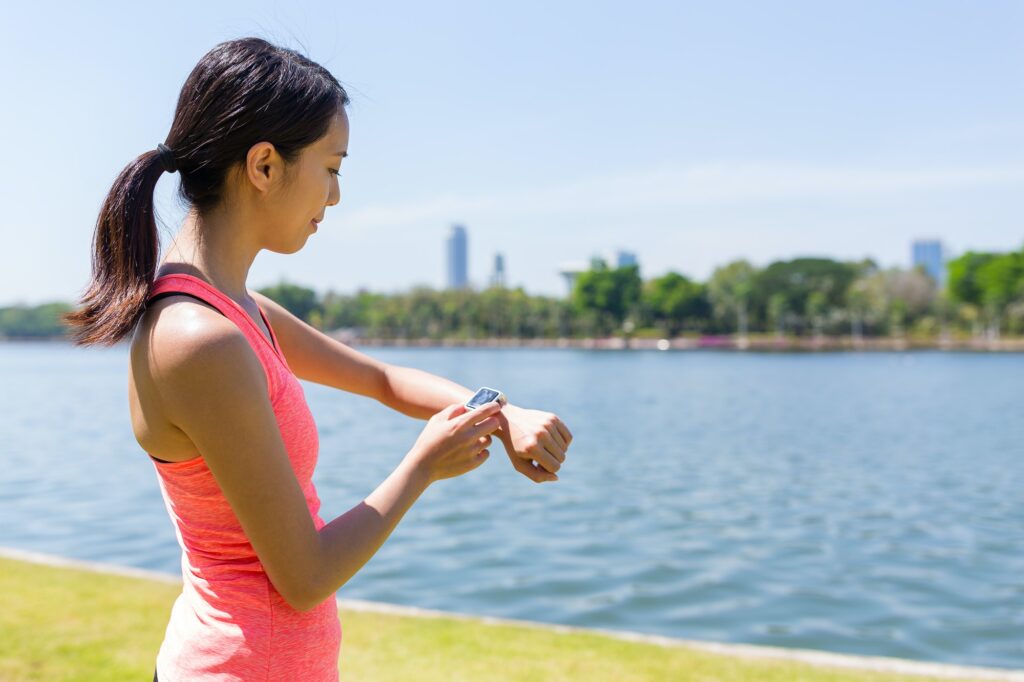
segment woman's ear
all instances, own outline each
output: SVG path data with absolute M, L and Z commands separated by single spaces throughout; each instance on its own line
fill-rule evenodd
M 244 175 L 257 191 L 263 194 L 267 194 L 277 185 L 281 184 L 284 178 L 284 163 L 273 144 L 269 142 L 263 141 L 253 145 L 247 153 Z

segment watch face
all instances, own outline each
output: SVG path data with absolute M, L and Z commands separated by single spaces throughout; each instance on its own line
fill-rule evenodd
M 499 392 L 492 389 L 482 388 L 473 396 L 467 404 L 467 408 L 475 409 L 495 400 L 499 396 Z

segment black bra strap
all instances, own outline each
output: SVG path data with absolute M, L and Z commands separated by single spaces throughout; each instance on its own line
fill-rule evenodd
M 188 296 L 207 304 L 208 306 L 211 304 L 200 297 L 189 293 L 174 291 L 166 291 L 154 295 L 147 300 L 147 305 L 152 302 L 169 296 Z M 223 315 L 219 310 L 217 312 Z

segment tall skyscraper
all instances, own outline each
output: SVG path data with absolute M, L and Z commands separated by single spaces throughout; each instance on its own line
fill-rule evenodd
M 494 267 L 490 283 L 491 287 L 497 287 L 504 288 L 506 285 L 506 281 L 505 266 L 503 254 L 497 253 L 494 260 Z
M 942 243 L 938 240 L 929 239 L 927 240 L 915 240 L 912 244 L 912 267 L 923 266 L 926 272 L 941 286 L 945 281 L 945 262 Z
M 617 268 L 625 267 L 631 265 L 638 265 L 638 261 L 635 253 L 618 249 L 615 253 L 615 258 L 613 262 L 615 262 Z
M 452 226 L 446 242 L 447 262 L 447 288 L 452 289 L 460 289 L 468 287 L 468 242 L 466 230 L 464 226 L 456 224 Z

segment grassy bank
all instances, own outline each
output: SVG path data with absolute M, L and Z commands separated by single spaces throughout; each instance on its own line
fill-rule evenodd
M 442 681 L 505 680 L 572 682 L 580 680 L 650 681 L 864 682 L 886 680 L 921 681 L 935 678 L 862 672 L 811 666 L 803 663 L 741 659 L 683 648 L 631 642 L 594 634 L 573 633 L 563 634 L 531 627 L 485 624 L 453 618 L 422 618 L 340 609 L 343 634 L 340 664 L 342 681 Z M 0 591 L 4 601 L 0 613 L 0 681 L 45 680 L 151 680 L 155 656 L 161 641 L 171 605 L 180 590 L 180 585 L 0 558 Z

